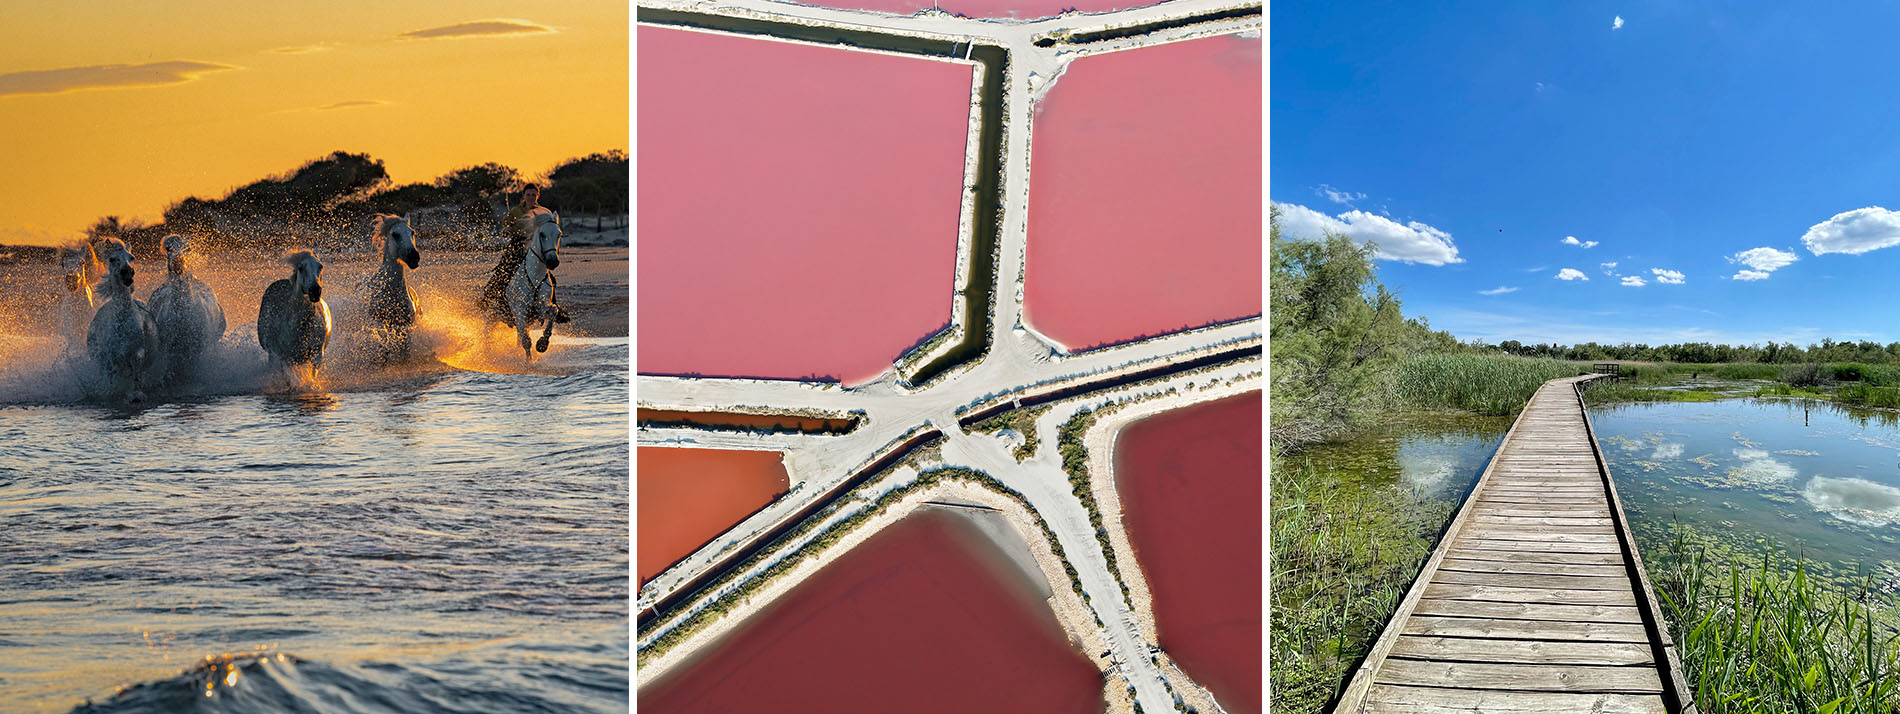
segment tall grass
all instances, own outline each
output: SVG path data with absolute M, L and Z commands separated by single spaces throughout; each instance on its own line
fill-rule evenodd
M 1272 684 L 1272 711 L 1299 714 L 1320 712 L 1346 682 L 1352 666 L 1375 641 L 1431 553 L 1433 541 L 1451 515 L 1451 504 L 1442 501 L 1418 502 L 1402 487 L 1369 485 L 1330 469 L 1317 469 L 1305 459 L 1293 457 L 1276 460 L 1271 469 L 1272 502 L 1270 523 L 1271 631 L 1269 664 Z
M 1488 415 L 1510 415 L 1521 409 L 1541 385 L 1551 379 L 1572 376 L 1589 371 L 1586 364 L 1547 359 L 1475 354 L 1429 354 L 1412 357 L 1399 364 L 1395 390 L 1401 402 L 1412 407 L 1438 409 L 1460 409 Z
M 1668 624 L 1674 632 L 1691 694 L 1705 714 L 1796 711 L 1829 714 L 1892 712 L 1900 705 L 1900 644 L 1893 629 L 1866 604 L 1866 586 L 1855 595 L 1830 592 L 1808 575 L 1806 562 L 1765 553 L 1758 565 L 1711 562 L 1707 548 L 1691 545 L 1683 528 L 1679 529 L 1658 560 L 1656 584 Z

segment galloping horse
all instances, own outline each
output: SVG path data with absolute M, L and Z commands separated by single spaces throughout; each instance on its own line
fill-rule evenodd
M 508 322 L 515 328 L 526 360 L 532 362 L 534 352 L 546 352 L 557 317 L 553 286 L 552 273 L 559 265 L 559 251 L 562 234 L 557 213 L 543 210 L 533 214 L 531 231 L 523 261 L 516 270 L 505 292 Z M 531 345 L 528 328 L 530 321 L 539 319 L 545 324 L 542 336 Z
M 204 352 L 223 337 L 226 321 L 221 305 L 210 286 L 192 276 L 185 255 L 189 243 L 183 236 L 174 234 L 164 237 L 161 244 L 167 256 L 168 276 L 153 293 L 148 304 L 158 331 L 159 347 L 154 373 L 159 383 L 165 384 L 194 373 L 199 359 Z
M 414 234 L 406 218 L 388 214 L 377 214 L 369 221 L 373 240 L 380 240 L 382 262 L 380 268 L 366 278 L 359 288 L 360 304 L 382 339 L 384 356 L 407 356 L 410 332 L 420 312 L 417 296 L 406 280 L 407 271 L 419 268 L 422 259 L 414 244 Z
M 106 272 L 95 287 L 95 293 L 101 302 L 89 325 L 86 339 L 87 353 L 114 394 L 123 394 L 130 402 L 142 401 L 145 377 L 156 355 L 157 337 L 155 325 L 145 305 L 134 298 L 132 292 L 134 273 L 131 253 L 119 239 L 108 239 L 99 243 L 95 249 L 105 254 Z
M 256 327 L 259 344 L 274 361 L 282 364 L 320 366 L 323 352 L 333 331 L 329 306 L 322 299 L 322 286 L 319 279 L 322 265 L 309 250 L 300 250 L 285 255 L 284 262 L 294 268 L 291 277 L 275 281 L 268 286 L 262 298 Z

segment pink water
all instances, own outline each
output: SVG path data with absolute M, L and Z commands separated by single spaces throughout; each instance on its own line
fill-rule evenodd
M 1245 714 L 1262 711 L 1261 533 L 1262 529 L 1262 395 L 1256 391 L 1150 417 L 1127 428 L 1116 440 L 1116 482 L 1123 499 L 1124 523 L 1152 592 L 1160 644 L 1190 677 L 1213 693 L 1228 711 Z
M 640 689 L 636 699 L 641 712 L 888 712 L 943 713 L 982 712 L 1095 713 L 1103 710 L 1101 673 L 1070 645 L 1050 610 L 1018 568 L 964 518 L 935 509 L 910 514 L 828 565 L 684 667 Z
M 867 381 L 890 367 L 897 357 L 947 324 L 951 316 L 972 73 L 967 65 L 655 27 L 638 29 L 638 372 L 779 378 L 831 377 L 850 383 Z
M 1074 351 L 1260 314 L 1261 299 L 1262 189 L 1261 40 L 1224 36 L 1082 58 L 1074 62 L 1038 108 L 1034 128 L 1024 317 L 1036 330 Z
M 955 14 L 977 18 L 999 18 L 1036 19 L 1055 16 L 1068 9 L 1074 9 L 1084 13 L 1096 13 L 1157 4 L 1156 0 L 943 0 L 934 6 Z M 916 0 L 814 0 L 803 4 L 844 9 L 870 10 L 907 15 L 933 7 L 933 2 Z

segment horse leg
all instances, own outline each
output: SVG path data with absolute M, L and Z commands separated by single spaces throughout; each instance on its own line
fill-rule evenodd
M 545 316 L 544 326 L 544 332 L 536 344 L 536 352 L 546 352 L 552 332 L 557 321 L 554 314 L 554 309 L 551 304 Z
M 515 323 L 519 346 L 524 350 L 524 360 L 532 362 L 533 354 L 531 347 L 531 341 L 527 331 L 527 322 L 528 316 L 524 310 L 517 307 L 514 311 Z

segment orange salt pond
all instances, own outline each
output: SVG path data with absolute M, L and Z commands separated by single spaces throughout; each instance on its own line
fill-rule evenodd
M 656 447 L 640 447 L 636 449 L 637 529 L 637 575 L 642 584 L 786 492 L 790 481 L 778 452 Z

